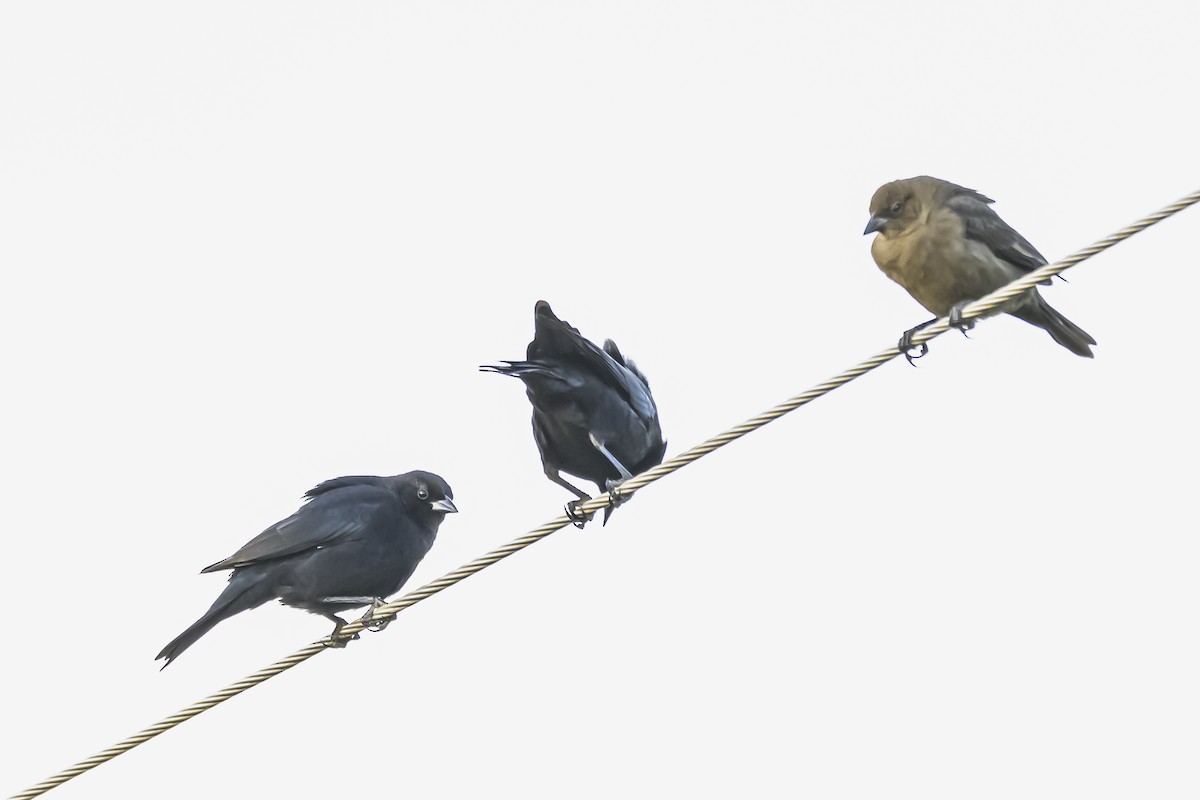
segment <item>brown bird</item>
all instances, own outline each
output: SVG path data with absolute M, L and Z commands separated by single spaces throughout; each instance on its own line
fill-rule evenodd
M 1047 263 L 1044 257 L 989 206 L 994 201 L 973 190 L 937 178 L 922 176 L 884 184 L 875 192 L 870 204 L 871 217 L 863 235 L 879 232 L 870 249 L 879 268 L 937 317 L 950 316 L 951 324 L 965 332 L 973 326 L 973 321 L 960 319 L 963 307 Z M 997 308 L 1047 331 L 1054 340 L 1077 355 L 1090 358 L 1095 339 L 1047 304 L 1035 287 Z M 898 345 L 910 362 L 929 351 L 925 344 L 914 354 L 911 336 L 937 319 L 905 331 Z

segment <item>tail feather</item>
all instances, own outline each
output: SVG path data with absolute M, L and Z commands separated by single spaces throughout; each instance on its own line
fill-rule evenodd
M 220 622 L 241 612 L 261 605 L 274 596 L 264 589 L 265 584 L 252 577 L 235 572 L 230 578 L 230 583 L 205 614 L 164 647 L 154 660 L 166 659 L 163 669 Z
M 480 370 L 519 378 L 524 380 L 527 376 L 535 376 L 547 378 L 561 382 L 562 378 L 551 365 L 535 361 L 506 361 L 499 365 L 481 365 Z
M 225 618 L 225 616 L 218 614 L 213 614 L 211 612 L 206 614 L 190 626 L 182 633 L 165 646 L 156 657 L 155 660 L 166 659 L 162 669 L 166 668 L 171 662 Z
M 1024 321 L 1046 330 L 1055 341 L 1078 356 L 1093 358 L 1091 347 L 1097 344 L 1091 336 L 1052 307 L 1038 293 L 1032 293 L 1032 299 L 1010 313 Z

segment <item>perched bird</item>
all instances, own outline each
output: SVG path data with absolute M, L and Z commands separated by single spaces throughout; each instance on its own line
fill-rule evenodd
M 223 619 L 278 598 L 285 604 L 325 616 L 335 622 L 334 637 L 346 622 L 334 612 L 372 604 L 372 611 L 400 589 L 429 550 L 445 514 L 457 512 L 450 486 L 440 477 L 429 472 L 415 471 L 391 477 L 361 476 L 340 477 L 323 482 L 306 493 L 307 502 L 296 513 L 266 529 L 230 557 L 202 569 L 202 574 L 232 569 L 227 587 L 204 615 L 161 650 L 156 659 L 167 659 L 164 668 Z
M 965 332 L 974 322 L 961 320 L 962 307 L 1048 263 L 1044 257 L 990 208 L 992 200 L 977 192 L 937 178 L 922 176 L 884 184 L 875 192 L 870 204 L 871 217 L 863 235 L 879 232 L 870 249 L 878 266 L 887 276 L 905 288 L 923 307 L 940 317 L 949 315 L 954 326 Z M 1080 357 L 1092 357 L 1093 338 L 1046 303 L 1035 287 L 998 308 L 1047 331 L 1055 341 Z M 910 356 L 912 335 L 936 319 L 905 332 L 898 345 L 910 361 L 928 351 L 922 343 L 920 352 Z
M 499 366 L 485 365 L 480 369 L 520 378 L 526 386 L 527 395 L 533 407 L 532 426 L 546 476 L 584 501 L 591 497 L 560 476 L 563 471 L 595 483 L 601 492 L 607 491 L 614 496 L 614 505 L 605 508 L 605 523 L 619 500 L 618 483 L 662 462 L 666 446 L 662 436 L 658 412 L 647 382 L 632 360 L 625 358 L 612 340 L 606 340 L 602 349 L 581 335 L 577 329 L 556 317 L 547 301 L 538 301 L 535 306 L 535 336 L 528 346 L 526 361 L 505 361 Z M 568 505 L 568 514 L 580 525 L 584 520 L 576 514 L 577 502 Z

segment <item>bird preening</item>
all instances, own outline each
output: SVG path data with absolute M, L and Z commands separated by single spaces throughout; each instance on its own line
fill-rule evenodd
M 201 573 L 233 570 L 225 589 L 205 614 L 162 649 L 155 660 L 165 659 L 167 665 L 224 619 L 277 598 L 287 605 L 322 615 L 335 622 L 332 643 L 345 622 L 336 612 L 369 605 L 372 611 L 402 587 L 431 547 L 444 516 L 457 511 L 449 485 L 439 476 L 422 470 L 390 477 L 362 476 L 341 477 L 325 481 L 306 493 L 307 502 L 294 514 L 266 529 L 228 558 L 206 567 Z M 380 630 L 387 622 L 373 625 Z
M 938 178 L 922 176 L 884 184 L 875 192 L 870 204 L 871 217 L 863 234 L 878 233 L 871 246 L 872 256 L 883 273 L 907 290 L 923 306 L 938 317 L 949 316 L 951 325 L 966 332 L 974 323 L 961 318 L 963 307 L 1048 263 L 1030 243 L 998 216 L 991 206 L 992 200 L 977 192 Z M 1090 358 L 1096 340 L 1049 305 L 1035 287 L 1009 301 L 997 309 L 1046 330 L 1055 341 L 1077 355 Z M 911 336 L 937 318 L 905 332 L 897 346 L 911 362 L 928 351 L 923 343 L 914 355 Z
M 606 340 L 601 348 L 582 336 L 578 330 L 556 316 L 547 302 L 538 300 L 534 308 L 535 333 L 523 360 L 484 366 L 480 369 L 519 378 L 525 385 L 532 408 L 532 428 L 546 477 L 584 501 L 592 498 L 561 476 L 562 471 L 595 483 L 601 492 L 609 492 L 615 501 L 604 510 L 605 523 L 620 500 L 619 483 L 662 462 L 666 448 L 656 406 L 646 378 L 631 359 L 626 358 L 612 340 Z M 567 512 L 578 526 L 585 521 L 577 511 L 578 500 L 567 506 Z

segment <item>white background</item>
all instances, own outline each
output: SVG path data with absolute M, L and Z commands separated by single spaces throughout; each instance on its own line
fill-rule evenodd
M 863 231 L 871 192 L 885 181 L 927 172 L 977 189 L 1050 259 L 1059 258 L 1198 188 L 1195 5 L 1086 3 L 476 2 L 5 3 L 0 9 L 0 216 L 4 635 L 0 791 L 19 791 L 329 632 L 326 620 L 272 604 L 225 622 L 161 674 L 152 656 L 211 603 L 224 578 L 196 573 L 296 508 L 302 491 L 333 475 L 433 470 L 450 480 L 458 505 L 411 589 L 555 516 L 569 496 L 542 477 L 521 385 L 475 366 L 523 354 L 539 297 L 593 339 L 613 338 L 648 372 L 674 454 L 877 352 L 929 315 L 874 267 Z M 56 798 L 368 797 L 1195 797 L 1200 788 L 1200 673 L 1194 349 L 1199 209 L 1192 209 L 1070 272 L 1045 297 L 1100 341 L 1094 362 L 1074 357 L 1037 329 L 1007 317 L 939 338 L 917 370 L 899 361 L 645 490 L 605 528 L 569 529 L 403 614 L 389 630 L 313 660 L 54 791 Z

